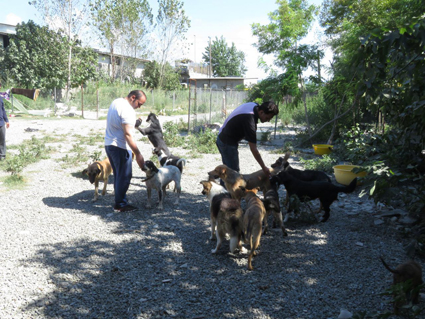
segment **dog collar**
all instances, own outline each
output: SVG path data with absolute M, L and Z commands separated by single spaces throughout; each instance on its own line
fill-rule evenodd
M 146 181 L 151 179 L 152 178 L 153 178 L 156 173 L 153 174 L 149 177 L 143 180 L 142 181 L 142 182 L 146 182 Z

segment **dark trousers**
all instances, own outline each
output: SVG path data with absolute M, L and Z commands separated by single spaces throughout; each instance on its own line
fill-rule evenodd
M 114 180 L 115 202 L 115 207 L 125 207 L 128 203 L 126 193 L 129 187 L 132 176 L 132 151 L 124 149 L 114 146 L 108 145 L 110 146 L 105 146 L 105 150 L 111 164 L 113 170 Z
M 238 146 L 239 145 L 229 145 L 222 142 L 219 137 L 217 137 L 216 144 L 221 155 L 223 164 L 224 164 L 230 168 L 238 172 L 240 171 L 239 165 Z
M 4 126 L 0 126 L 0 159 L 5 159 L 6 155 L 6 144 L 5 140 L 6 136 L 6 125 L 2 125 Z

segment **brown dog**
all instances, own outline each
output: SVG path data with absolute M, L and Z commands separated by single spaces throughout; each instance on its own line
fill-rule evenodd
M 264 196 L 271 187 L 269 179 L 263 171 L 262 169 L 257 171 L 250 174 L 243 174 L 242 176 L 246 183 L 246 188 L 249 189 L 260 188 Z M 286 163 L 288 159 L 290 154 L 286 153 L 285 157 L 279 157 L 277 161 L 271 165 L 270 173 L 271 173 L 270 177 L 275 175 L 284 169 L 284 163 Z
M 243 187 L 241 187 L 242 194 L 247 204 L 247 207 L 243 217 L 244 231 L 245 243 L 250 244 L 250 250 L 248 258 L 248 270 L 253 270 L 252 263 L 252 257 L 256 255 L 255 249 L 259 248 L 262 231 L 262 226 L 263 220 L 266 216 L 266 210 L 260 198 L 256 195 L 258 190 L 258 189 L 249 190 Z
M 230 250 L 233 254 L 236 248 L 242 249 L 241 240 L 243 233 L 243 222 L 242 220 L 243 212 L 238 201 L 231 198 L 229 192 L 220 185 L 210 181 L 202 181 L 200 182 L 203 186 L 202 194 L 207 196 L 210 203 L 211 236 L 210 239 L 212 240 L 216 238 L 217 242 L 216 248 L 211 251 L 214 255 L 220 247 L 222 242 L 225 238 L 226 234 L 229 234 L 230 238 Z
M 240 203 L 243 193 L 244 192 L 240 189 L 240 185 L 245 187 L 246 183 L 242 175 L 236 171 L 223 164 L 218 166 L 212 171 L 208 172 L 209 178 L 210 180 L 214 180 L 218 178 L 222 179 L 228 192 L 229 192 L 232 198 L 237 199 Z
M 97 161 L 89 165 L 88 164 L 88 168 L 83 170 L 82 174 L 88 176 L 90 183 L 95 185 L 95 190 L 94 197 L 92 201 L 96 201 L 98 198 L 98 191 L 99 181 L 103 181 L 104 186 L 102 192 L 103 197 L 106 193 L 106 190 L 109 176 L 110 176 L 112 172 L 112 168 L 108 158 L 106 158 L 102 161 Z
M 394 285 L 411 280 L 411 286 L 409 290 L 406 295 L 407 300 L 411 300 L 414 304 L 418 304 L 419 292 L 419 286 L 423 283 L 422 276 L 422 269 L 420 265 L 416 262 L 412 260 L 406 262 L 396 267 L 396 269 L 391 269 L 385 262 L 381 256 L 380 258 L 383 264 L 389 271 L 393 273 L 393 285 Z M 402 305 L 398 302 L 394 302 L 394 313 L 398 315 L 399 309 Z

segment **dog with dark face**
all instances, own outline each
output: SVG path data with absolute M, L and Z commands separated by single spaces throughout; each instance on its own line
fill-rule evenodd
M 393 273 L 393 285 L 395 285 L 409 281 L 412 282 L 406 294 L 408 301 L 412 301 L 413 304 L 417 304 L 419 297 L 419 286 L 423 284 L 422 275 L 422 269 L 420 265 L 416 262 L 412 260 L 406 262 L 397 266 L 396 269 L 393 269 L 388 266 L 382 257 L 380 257 L 381 261 L 387 270 Z M 394 310 L 395 314 L 399 314 L 399 308 L 403 305 L 399 302 L 394 302 Z
M 88 164 L 88 168 L 84 169 L 82 173 L 84 175 L 88 175 L 90 183 L 95 185 L 95 189 L 93 201 L 97 201 L 98 197 L 98 193 L 99 181 L 103 181 L 103 188 L 102 193 L 103 197 L 106 193 L 106 190 L 109 176 L 110 176 L 112 172 L 112 168 L 109 160 L 110 159 L 106 158 L 102 161 L 97 161 L 89 165 Z
M 184 168 L 186 164 L 186 159 L 182 158 L 180 158 L 177 156 L 171 154 L 167 156 L 167 154 L 166 156 L 162 150 L 163 149 L 155 148 L 153 150 L 153 154 L 155 154 L 158 158 L 158 160 L 161 166 L 165 166 L 169 165 L 176 166 L 180 171 L 182 174 Z
M 321 206 L 325 212 L 321 220 L 322 222 L 326 222 L 330 216 L 330 207 L 333 202 L 338 199 L 338 193 L 342 192 L 345 193 L 350 193 L 355 190 L 357 182 L 357 177 L 347 186 L 338 186 L 328 182 L 317 181 L 307 182 L 298 179 L 294 177 L 289 173 L 285 171 L 282 171 L 271 178 L 271 182 L 276 182 L 280 185 L 283 184 L 289 197 L 296 195 L 301 202 L 305 202 L 316 199 L 320 199 Z M 290 211 L 288 208 L 287 215 Z
M 227 233 L 230 237 L 230 250 L 233 254 L 236 248 L 242 249 L 241 241 L 243 234 L 243 212 L 238 201 L 231 198 L 231 196 L 224 187 L 212 181 L 200 181 L 203 187 L 202 194 L 207 196 L 210 203 L 211 240 L 217 239 L 217 243 L 216 248 L 211 251 L 213 254 L 217 253 Z
M 166 194 L 165 188 L 171 181 L 175 182 L 177 193 L 177 198 L 174 204 L 178 206 L 181 190 L 181 174 L 179 170 L 176 166 L 165 166 L 158 169 L 153 162 L 148 160 L 146 161 L 142 170 L 146 173 L 146 179 L 143 181 L 146 183 L 148 200 L 147 203 L 147 208 L 151 208 L 151 193 L 152 189 L 156 189 L 158 193 L 159 202 L 158 209 L 163 209 L 163 199 Z
M 163 134 L 162 130 L 161 125 L 157 117 L 154 113 L 150 113 L 145 121 L 151 125 L 145 128 L 140 128 L 142 120 L 138 119 L 135 126 L 142 134 L 147 136 L 149 140 L 156 149 L 162 149 L 167 156 L 172 155 L 168 148 L 164 140 Z

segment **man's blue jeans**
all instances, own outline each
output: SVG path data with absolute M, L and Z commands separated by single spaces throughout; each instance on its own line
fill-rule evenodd
M 123 149 L 112 145 L 107 145 L 109 146 L 105 146 L 105 150 L 111 164 L 113 170 L 114 180 L 115 202 L 115 207 L 117 208 L 126 206 L 128 203 L 126 193 L 129 187 L 132 176 L 132 154 L 130 150 Z
M 223 164 L 227 165 L 230 168 L 238 172 L 240 171 L 239 165 L 238 146 L 239 145 L 230 145 L 223 143 L 217 136 L 216 144 L 221 155 Z

